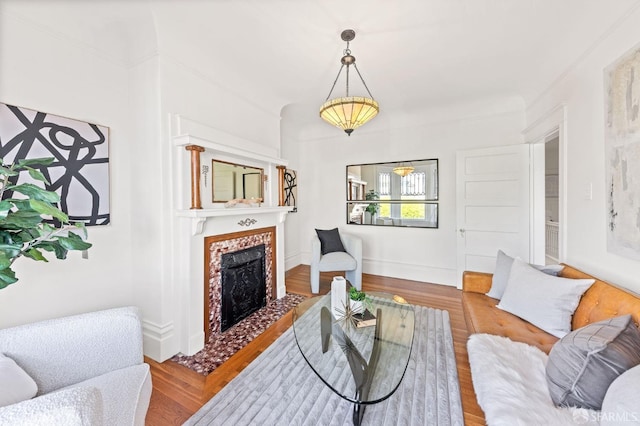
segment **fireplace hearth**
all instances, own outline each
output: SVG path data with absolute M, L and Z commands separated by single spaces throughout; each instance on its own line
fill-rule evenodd
M 221 333 L 229 328 L 266 305 L 265 264 L 265 244 L 256 246 L 226 254 L 221 255 L 222 300 L 221 311 Z

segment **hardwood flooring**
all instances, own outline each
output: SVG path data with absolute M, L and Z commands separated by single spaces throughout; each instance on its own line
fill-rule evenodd
M 171 361 L 158 363 L 150 359 L 145 360 L 150 364 L 153 382 L 153 391 L 146 421 L 147 426 L 181 425 L 185 421 L 230 381 L 285 331 L 290 327 L 292 319 L 289 312 L 257 338 L 209 375 L 205 377 Z M 410 303 L 442 309 L 449 311 L 460 384 L 465 425 L 485 425 L 483 412 L 477 404 L 472 384 L 466 345 L 468 335 L 461 304 L 461 292 L 453 287 L 444 286 L 414 281 L 363 274 L 363 290 L 368 291 L 382 291 L 401 295 Z M 309 281 L 309 266 L 301 265 L 287 272 L 286 277 L 287 292 L 311 296 Z M 328 293 L 333 273 L 322 273 L 320 283 L 320 294 Z

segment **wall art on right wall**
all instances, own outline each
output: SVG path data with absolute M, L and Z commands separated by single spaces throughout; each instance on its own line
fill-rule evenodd
M 632 49 L 604 70 L 605 106 L 605 165 L 607 197 L 607 250 L 618 255 L 640 260 L 640 53 L 640 44 Z

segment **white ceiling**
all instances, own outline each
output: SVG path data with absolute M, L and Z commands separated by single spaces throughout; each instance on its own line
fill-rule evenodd
M 272 111 L 291 103 L 323 103 L 338 71 L 345 44 L 340 38 L 342 29 L 353 28 L 357 35 L 350 47 L 368 87 L 383 109 L 413 107 L 420 104 L 430 106 L 467 100 L 518 96 L 530 103 L 625 16 L 640 5 L 639 0 L 257 0 L 0 0 L 0 12 L 34 22 L 61 36 L 92 47 L 112 60 L 130 67 L 157 51 L 196 70 L 199 74 Z M 352 79 L 352 95 L 361 94 L 360 85 Z M 333 95 L 344 95 L 344 85 L 341 81 Z M 629 40 L 629 47 L 635 45 L 639 40 Z

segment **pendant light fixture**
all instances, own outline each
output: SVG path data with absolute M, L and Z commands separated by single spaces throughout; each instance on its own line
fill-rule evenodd
M 403 165 L 396 167 L 393 168 L 393 172 L 398 175 L 404 177 L 412 173 L 415 169 L 413 166 L 401 166 Z
M 348 29 L 341 33 L 342 40 L 347 42 L 347 46 L 341 59 L 341 67 L 325 102 L 320 109 L 320 117 L 330 124 L 343 129 L 350 136 L 354 129 L 361 126 L 376 116 L 379 111 L 378 103 L 374 100 L 355 63 L 356 58 L 352 56 L 349 47 L 349 42 L 355 38 L 355 31 Z M 355 69 L 367 92 L 370 97 L 349 96 L 349 72 L 351 65 Z M 330 99 L 332 93 L 343 69 L 346 65 L 346 96 L 337 98 Z

